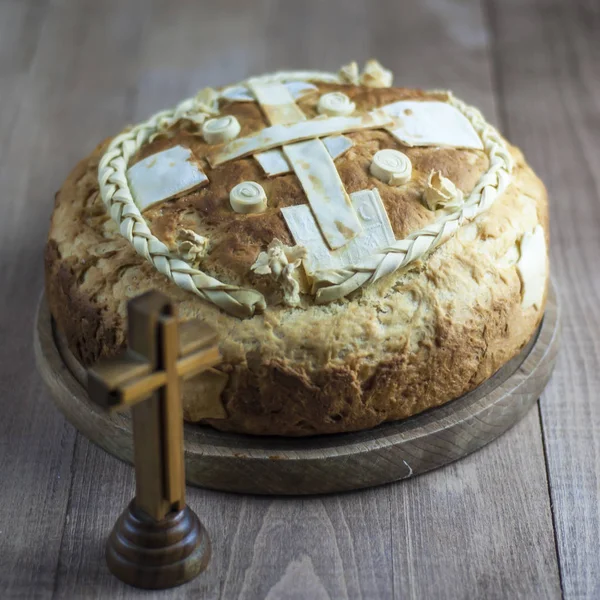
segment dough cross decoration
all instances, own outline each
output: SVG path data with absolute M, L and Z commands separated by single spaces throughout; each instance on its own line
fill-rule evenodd
M 138 253 L 175 284 L 239 318 L 247 318 L 266 310 L 266 298 L 256 289 L 219 281 L 183 254 L 175 253 L 153 234 L 142 213 L 149 206 L 211 183 L 209 178 L 191 158 L 191 150 L 180 145 L 155 154 L 128 166 L 138 149 L 181 119 L 199 115 L 203 130 L 219 115 L 218 107 L 207 109 L 207 95 L 211 104 L 221 99 L 257 102 L 270 126 L 243 137 L 228 138 L 203 157 L 213 168 L 239 158 L 253 156 L 269 178 L 292 172 L 297 176 L 309 202 L 280 208 L 295 244 L 308 250 L 302 263 L 311 287 L 304 292 L 312 294 L 317 305 L 345 298 L 354 291 L 414 263 L 451 238 L 464 224 L 489 209 L 510 183 L 513 160 L 504 139 L 476 110 L 446 92 L 435 91 L 438 99 L 399 100 L 366 112 L 357 110 L 349 97 L 343 102 L 325 104 L 326 93 L 319 98 L 318 117 L 308 119 L 296 101 L 307 88 L 317 91 L 317 86 L 303 81 L 346 82 L 346 77 L 314 73 L 281 73 L 251 80 L 219 92 L 210 90 L 158 114 L 113 138 L 99 163 L 98 174 L 102 199 L 121 232 Z M 398 185 L 394 164 L 378 165 L 379 170 L 386 168 L 367 188 L 348 193 L 334 161 L 353 146 L 353 139 L 343 135 L 366 129 L 386 129 L 399 143 L 411 147 L 447 147 L 485 151 L 490 165 L 467 196 L 429 224 L 396 240 L 380 191 L 383 185 Z M 147 175 L 153 167 L 156 177 Z M 337 100 L 345 94 L 336 91 Z
M 300 181 L 314 217 L 306 226 L 315 229 L 317 224 L 329 249 L 334 250 L 345 246 L 363 231 L 363 227 L 335 166 L 334 157 L 324 142 L 343 138 L 351 147 L 352 142 L 339 134 L 355 131 L 381 128 L 394 125 L 394 119 L 381 110 L 377 110 L 353 116 L 342 115 L 332 116 L 322 115 L 317 119 L 308 120 L 285 85 L 277 82 L 266 83 L 254 82 L 249 86 L 270 126 L 247 137 L 235 139 L 210 153 L 207 159 L 213 167 L 243 156 L 252 154 L 271 177 L 292 170 Z M 279 168 L 273 168 L 271 161 L 275 158 Z
M 99 362 L 89 372 L 88 389 L 91 400 L 105 408 L 115 410 L 131 407 L 132 411 L 136 481 L 136 506 L 158 522 L 172 511 L 181 511 L 185 506 L 185 485 L 183 439 L 183 412 L 180 391 L 180 379 L 196 375 L 219 363 L 220 358 L 215 331 L 199 321 L 189 321 L 179 325 L 175 307 L 166 296 L 156 292 L 149 292 L 131 301 L 128 306 L 128 323 L 129 347 L 122 355 Z
M 270 126 L 247 137 L 234 139 L 208 154 L 207 161 L 214 167 L 231 160 L 253 154 L 269 177 L 292 171 L 298 177 L 308 201 L 309 211 L 300 205 L 282 208 L 282 214 L 296 243 L 307 248 L 309 257 L 303 263 L 309 277 L 318 269 L 338 269 L 357 263 L 377 249 L 390 247 L 396 241 L 383 203 L 376 188 L 360 190 L 357 197 L 347 193 L 334 161 L 352 146 L 352 141 L 342 135 L 356 131 L 374 129 L 387 129 L 395 139 L 412 146 L 439 144 L 445 146 L 483 148 L 481 140 L 467 119 L 453 107 L 441 102 L 400 101 L 368 112 L 355 112 L 355 104 L 341 92 L 320 96 L 317 110 L 321 113 L 323 104 L 326 113 L 309 121 L 284 83 L 252 81 L 248 85 L 250 96 L 255 99 Z M 340 154 L 330 148 L 340 148 L 338 140 L 343 140 Z M 390 184 L 383 176 L 378 178 Z M 405 157 L 410 170 L 410 160 Z

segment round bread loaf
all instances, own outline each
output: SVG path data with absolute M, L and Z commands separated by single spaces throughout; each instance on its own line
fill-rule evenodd
M 337 73 L 293 72 L 260 77 L 220 90 L 206 90 L 103 143 L 77 165 L 56 196 L 45 258 L 47 298 L 56 323 L 76 357 L 86 366 L 126 346 L 126 306 L 129 299 L 155 288 L 176 301 L 181 319 L 201 318 L 218 330 L 223 363 L 183 384 L 185 420 L 241 433 L 296 436 L 359 430 L 407 417 L 452 400 L 475 388 L 519 352 L 534 333 L 543 315 L 548 278 L 548 214 L 545 188 L 523 159 L 474 108 L 468 107 L 450 93 L 391 87 L 390 73 L 371 60 L 361 75 L 354 64 Z

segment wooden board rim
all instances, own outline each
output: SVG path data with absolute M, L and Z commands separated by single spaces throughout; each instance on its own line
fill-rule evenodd
M 521 353 L 475 390 L 453 401 L 400 422 L 386 423 L 368 431 L 301 438 L 258 437 L 220 432 L 209 427 L 185 424 L 186 475 L 188 483 L 219 490 L 265 494 L 309 494 L 344 491 L 387 483 L 426 472 L 463 457 L 484 446 L 518 422 L 535 402 L 548 381 L 554 365 L 559 343 L 559 308 L 555 291 L 551 286 L 544 318 L 536 334 Z M 90 402 L 80 380 L 85 372 L 55 335 L 50 314 L 42 295 L 37 313 L 34 344 L 38 368 L 50 390 L 57 406 L 70 422 L 92 441 L 119 458 L 131 462 L 132 448 L 130 417 L 126 414 L 106 413 Z

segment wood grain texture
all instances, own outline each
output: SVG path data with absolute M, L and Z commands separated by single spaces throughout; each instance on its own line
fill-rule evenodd
M 213 561 L 207 572 L 181 594 L 228 598 L 292 597 L 368 598 L 411 597 L 427 597 L 443 589 L 441 597 L 479 597 L 489 581 L 513 581 L 525 597 L 555 597 L 560 594 L 538 415 L 532 414 L 498 442 L 480 452 L 482 468 L 464 471 L 469 485 L 457 487 L 445 502 L 438 502 L 437 490 L 446 490 L 444 470 L 427 476 L 429 484 L 424 487 L 415 480 L 415 491 L 409 497 L 403 484 L 395 495 L 387 488 L 335 498 L 295 501 L 237 498 L 191 489 L 187 498 L 207 527 L 213 540 Z M 368 2 L 310 2 L 299 4 L 271 2 L 203 4 L 191 2 L 157 3 L 145 37 L 134 116 L 138 120 L 209 83 L 216 85 L 281 66 L 335 69 L 352 57 L 360 61 L 376 55 L 408 85 L 453 87 L 460 96 L 481 106 L 487 117 L 496 120 L 487 31 L 478 5 L 455 2 L 414 3 L 409 11 L 400 10 L 396 1 L 377 2 L 377 13 Z M 96 478 L 78 461 L 78 482 L 99 511 L 107 511 L 105 500 L 98 499 Z M 60 576 L 59 596 L 85 592 L 76 562 Z M 82 547 L 87 526 L 95 525 L 89 516 L 75 511 L 66 538 Z M 466 523 L 477 544 L 462 543 L 460 562 L 452 550 Z M 419 516 L 406 516 L 393 505 L 409 506 L 425 489 Z M 85 563 L 92 570 L 101 589 L 108 583 L 105 575 L 89 556 Z M 423 564 L 423 571 L 407 570 L 404 565 Z M 460 462 L 455 479 L 462 479 L 465 460 Z M 113 482 L 120 489 L 128 480 L 126 476 Z M 528 551 L 531 538 L 536 541 L 536 553 Z M 392 519 L 405 519 L 406 525 L 398 528 Z M 488 596 L 503 597 L 502 587 Z M 65 561 L 72 560 L 69 550 L 62 553 Z M 117 588 L 110 584 L 110 592 L 118 598 Z M 514 496 L 504 490 L 519 489 Z M 517 462 L 524 470 L 512 469 Z M 481 511 L 474 520 L 473 509 Z
M 106 133 L 106 125 L 116 127 L 124 118 L 125 94 L 131 74 L 126 70 L 136 38 L 117 34 L 124 13 L 133 10 L 133 1 L 123 8 L 119 2 L 104 3 L 113 14 L 103 19 L 94 2 L 60 3 L 41 0 L 31 1 L 9 0 L 0 3 L 0 179 L 2 218 L 0 224 L 0 305 L 3 311 L 0 334 L 0 404 L 3 416 L 0 420 L 0 587 L 3 598 L 51 598 L 57 584 L 64 527 L 72 501 L 72 476 L 75 433 L 47 403 L 47 393 L 31 369 L 33 357 L 30 330 L 34 312 L 29 299 L 32 290 L 43 287 L 42 258 L 53 194 L 80 154 L 89 151 Z M 104 109 L 95 113 L 89 112 L 90 97 Z M 106 37 L 112 38 L 112 45 L 105 48 Z
M 598 597 L 598 408 L 593 401 L 598 382 L 598 236 L 598 83 L 597 4 L 590 0 L 484 0 L 485 19 L 479 1 L 427 0 L 408 4 L 390 0 L 211 2 L 142 0 L 5 0 L 0 3 L 0 190 L 0 299 L 3 309 L 0 355 L 0 480 L 0 583 L 4 598 L 168 597 L 173 598 L 558 598 L 560 590 L 548 491 L 550 484 L 566 598 Z M 41 253 L 54 193 L 73 164 L 101 139 L 208 84 L 217 85 L 282 66 L 333 69 L 353 58 L 362 62 L 373 55 L 393 70 L 401 84 L 451 88 L 482 111 L 525 149 L 528 159 L 549 184 L 553 206 L 553 270 L 563 294 L 564 341 L 555 376 L 541 402 L 550 478 L 547 482 L 539 415 L 533 410 L 511 431 L 476 454 L 446 468 L 401 484 L 329 497 L 270 499 L 190 489 L 187 498 L 213 537 L 213 560 L 208 570 L 192 584 L 169 594 L 150 594 L 129 589 L 110 575 L 103 560 L 105 537 L 133 493 L 132 470 L 81 438 L 59 415 L 32 369 L 31 327 L 41 281 Z
M 34 74 L 39 64 L 38 51 L 45 37 L 45 18 L 49 2 L 36 3 L 11 1 L 0 4 L 0 183 L 3 218 L 0 228 L 0 302 L 3 312 L 0 328 L 0 404 L 2 411 L 0 427 L 0 588 L 4 597 L 28 596 L 36 589 L 39 596 L 50 596 L 54 585 L 65 515 L 69 501 L 70 473 L 75 436 L 63 419 L 47 406 L 45 390 L 28 368 L 33 358 L 33 351 L 27 331 L 34 315 L 27 300 L 29 290 L 42 285 L 42 268 L 39 260 L 49 208 L 46 199 L 40 198 L 36 208 L 42 208 L 41 215 L 29 228 L 27 236 L 16 236 L 16 230 L 24 224 L 31 207 L 27 205 L 36 194 L 32 179 L 51 172 L 56 162 L 51 158 L 43 165 L 36 165 L 29 174 L 22 167 L 39 133 L 41 122 L 35 117 L 32 98 L 37 88 Z
M 597 548 L 600 537 L 600 481 L 600 406 L 597 400 L 600 386 L 600 271 L 597 266 L 600 255 L 600 31 L 600 3 L 587 1 L 559 2 L 549 0 L 490 1 L 490 20 L 495 42 L 499 92 L 502 99 L 506 134 L 520 146 L 549 188 L 551 207 L 552 269 L 560 286 L 564 312 L 564 343 L 555 378 L 542 399 L 541 412 L 564 594 L 566 598 L 600 598 L 600 565 Z
M 399 423 L 388 423 L 364 432 L 301 439 L 265 438 L 231 434 L 195 425 L 185 424 L 185 458 L 188 483 L 224 491 L 266 494 L 310 494 L 348 491 L 405 479 L 431 470 L 468 455 L 495 439 L 522 418 L 540 396 L 552 373 L 559 347 L 560 312 L 555 292 L 551 289 L 542 326 L 521 353 L 481 386 L 451 403 Z M 138 414 L 107 412 L 91 400 L 86 389 L 87 373 L 70 352 L 63 338 L 57 333 L 46 302 L 42 297 L 37 317 L 34 345 L 38 367 L 59 409 L 82 434 L 116 456 L 131 463 L 135 446 L 137 501 L 150 514 L 154 514 L 144 502 L 142 484 L 147 473 L 138 466 L 146 461 L 155 475 L 161 472 L 161 466 L 150 461 L 156 442 L 149 436 L 142 454 L 137 440 L 154 426 L 151 418 L 140 419 Z M 148 500 L 161 496 L 155 489 Z M 147 400 L 134 407 L 134 411 L 151 401 Z M 162 478 L 148 480 L 152 486 Z M 134 328 L 139 324 L 130 318 Z

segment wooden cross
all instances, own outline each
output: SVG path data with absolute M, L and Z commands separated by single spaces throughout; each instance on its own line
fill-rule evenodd
M 112 572 L 128 583 L 142 587 L 168 587 L 182 582 L 181 575 L 165 573 L 172 559 L 173 535 L 165 535 L 165 548 L 171 547 L 171 554 L 165 557 L 166 564 L 160 564 L 158 577 L 148 577 L 148 560 L 156 562 L 156 540 L 146 537 L 155 522 L 161 534 L 168 531 L 171 521 L 176 532 L 181 528 L 182 510 L 190 525 L 208 538 L 196 516 L 185 505 L 185 486 L 182 402 L 180 392 L 180 379 L 196 375 L 220 362 L 216 332 L 200 321 L 189 321 L 179 325 L 175 306 L 168 298 L 157 292 L 149 292 L 130 301 L 128 305 L 128 348 L 122 355 L 101 361 L 88 371 L 88 390 L 91 400 L 110 411 L 131 407 L 132 411 L 136 484 L 136 495 L 130 507 L 117 523 L 109 541 L 107 556 Z M 143 525 L 136 534 L 134 544 L 138 545 L 138 569 L 133 571 L 121 555 L 130 551 L 122 547 L 123 527 L 126 535 L 142 521 Z M 191 578 L 189 567 L 185 573 L 185 580 Z M 206 555 L 204 565 L 209 561 Z

